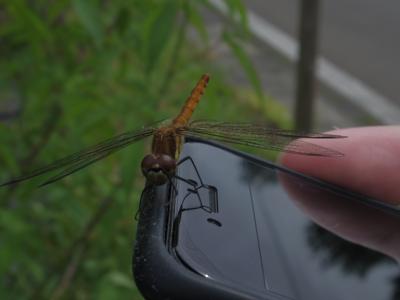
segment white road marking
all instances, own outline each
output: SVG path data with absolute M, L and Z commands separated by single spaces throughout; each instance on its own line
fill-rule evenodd
M 317 78 L 324 84 L 345 98 L 365 111 L 378 121 L 384 124 L 393 124 L 400 123 L 400 108 L 392 101 L 388 99 L 377 91 L 370 87 L 359 79 L 349 74 L 325 58 L 320 57 L 317 62 Z M 249 29 L 256 37 L 281 53 L 293 62 L 297 61 L 298 45 L 296 41 L 290 36 L 269 22 L 248 10 Z M 226 14 L 227 10 L 225 4 L 220 0 L 210 0 L 210 3 L 214 5 L 220 12 Z

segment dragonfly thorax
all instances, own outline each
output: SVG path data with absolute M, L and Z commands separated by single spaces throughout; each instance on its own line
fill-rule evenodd
M 169 155 L 163 154 L 159 155 L 153 154 L 149 154 L 144 157 L 141 164 L 142 173 L 150 183 L 157 185 L 161 185 L 167 182 L 173 175 L 175 171 L 176 167 L 176 160 Z

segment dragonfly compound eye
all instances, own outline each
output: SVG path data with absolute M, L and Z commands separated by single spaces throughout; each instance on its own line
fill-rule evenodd
M 156 185 L 160 185 L 165 183 L 168 181 L 168 177 L 174 173 L 176 166 L 176 161 L 171 157 L 167 155 L 162 155 L 158 156 L 158 155 L 151 154 L 146 156 L 142 161 L 141 168 L 144 176 L 152 183 Z
M 168 174 L 171 175 L 173 174 L 176 168 L 176 160 L 170 156 L 168 155 L 164 155 L 164 154 L 160 156 L 158 161 L 161 168 L 164 171 Z
M 157 158 L 155 155 L 151 154 L 149 154 L 144 157 L 141 163 L 141 168 L 144 176 L 147 176 L 147 174 L 153 167 L 157 165 Z

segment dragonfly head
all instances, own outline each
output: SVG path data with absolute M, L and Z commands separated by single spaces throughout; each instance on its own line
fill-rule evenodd
M 161 154 L 162 155 L 149 154 L 144 157 L 141 164 L 142 173 L 152 184 L 159 185 L 165 184 L 168 180 L 174 173 L 176 168 L 176 160 L 169 155 Z

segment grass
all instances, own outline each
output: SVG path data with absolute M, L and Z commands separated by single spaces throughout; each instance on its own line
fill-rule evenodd
M 0 108 L 4 120 L 0 125 L 0 177 L 1 181 L 47 163 L 114 135 L 176 114 L 187 95 L 202 73 L 212 73 L 212 80 L 194 118 L 233 121 L 263 120 L 266 114 L 274 117 L 274 122 L 287 127 L 283 110 L 268 99 L 268 110 L 263 103 L 263 96 L 255 71 L 241 46 L 246 31 L 245 12 L 240 1 L 228 1 L 233 18 L 239 16 L 238 25 L 232 29 L 227 27 L 223 38 L 242 65 L 254 88 L 250 91 L 233 88 L 224 81 L 225 74 L 209 56 L 208 34 L 200 12 L 203 6 L 197 1 L 122 1 L 81 1 L 77 0 L 39 1 L 16 0 L 1 4 L 0 13 L 0 93 L 1 99 Z M 0 190 L 0 299 L 141 299 L 131 277 L 132 241 L 135 235 L 135 223 L 133 219 L 144 180 L 139 171 L 140 160 L 149 147 L 149 141 L 135 144 L 95 165 L 57 183 L 40 189 L 35 188 L 43 179 L 33 180 L 14 188 Z M 194 45 L 186 33 L 190 25 L 198 31 L 199 40 Z

